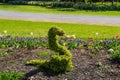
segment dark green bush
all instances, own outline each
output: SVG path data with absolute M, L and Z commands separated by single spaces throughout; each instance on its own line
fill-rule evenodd
M 118 47 L 114 47 L 114 50 L 111 52 L 110 53 L 111 60 L 115 62 L 120 63 L 120 45 L 116 46 Z
M 117 10 L 115 11 L 120 11 L 120 6 L 115 5 L 111 6 L 113 5 L 103 5 L 91 4 L 77 3 L 73 6 L 75 9 L 84 10 L 89 10 L 102 11 L 112 11 Z
M 50 2 L 46 1 L 33 1 L 19 0 L 13 0 L 15 1 L 10 1 L 7 3 L 12 4 L 13 4 L 17 5 L 15 4 L 28 5 L 43 6 L 44 7 L 59 8 L 72 8 L 80 10 L 88 10 L 103 11 L 108 11 L 106 10 L 111 11 L 120 11 L 120 6 L 116 5 L 110 5 L 102 4 L 104 5 L 92 4 L 87 4 L 83 2 L 73 3 L 75 2 L 54 2 L 50 1 L 52 2 L 48 1 Z
M 56 8 L 56 7 L 65 8 L 72 8 L 74 4 L 73 2 L 53 2 L 51 5 L 51 7 Z
M 9 4 L 18 5 L 27 5 L 29 3 L 27 1 L 21 0 L 17 0 L 13 1 L 8 1 Z
M 111 55 L 111 57 L 112 61 L 120 63 L 120 50 L 115 50 Z
M 29 1 L 19 0 L 17 1 L 11 1 L 7 2 L 10 4 L 14 4 L 17 5 L 15 4 L 19 5 L 17 4 L 24 5 L 31 5 L 42 6 L 47 7 L 58 8 L 56 7 L 65 8 L 69 8 L 73 7 L 74 3 L 72 2 L 52 2 L 38 1 Z
M 6 3 L 7 2 L 11 0 L 0 0 L 0 2 Z

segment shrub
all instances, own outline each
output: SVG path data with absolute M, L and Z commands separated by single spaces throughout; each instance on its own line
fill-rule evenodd
M 8 1 L 9 4 L 20 5 L 27 5 L 28 3 L 28 1 L 20 0 L 15 0 L 11 1 Z
M 113 61 L 119 63 L 120 63 L 120 50 L 115 50 L 111 55 L 112 62 Z
M 99 5 L 91 4 L 80 3 L 76 3 L 73 7 L 76 9 L 83 10 L 98 10 Z
M 76 2 L 78 3 L 70 2 L 59 2 L 55 1 L 57 2 L 48 1 L 50 2 L 46 1 L 41 1 L 43 0 L 39 1 L 33 1 L 19 0 L 15 0 L 7 2 L 10 4 L 14 4 L 17 5 L 15 4 L 28 5 L 43 6 L 44 7 L 59 8 L 72 8 L 80 10 L 88 10 L 103 11 L 107 11 L 105 10 L 111 11 L 115 10 L 119 11 L 120 10 L 120 6 L 118 5 L 111 5 L 105 4 L 101 5 L 95 4 L 87 4 L 83 2 Z
M 20 80 L 24 78 L 24 74 L 20 72 L 12 72 L 2 71 L 4 72 L 0 72 L 0 80 Z
M 54 66 L 52 65 L 56 66 L 56 67 L 55 71 L 54 68 L 53 71 L 58 72 L 63 71 L 61 72 L 71 70 L 73 68 L 71 58 L 72 60 L 72 55 L 68 49 L 67 51 L 67 48 L 63 46 L 61 46 L 58 42 L 58 38 L 56 37 L 61 36 L 65 35 L 64 34 L 64 31 L 60 29 L 57 27 L 53 27 L 49 29 L 48 35 L 49 47 L 50 49 L 56 51 L 54 52 L 58 52 L 58 55 L 55 55 L 51 57 L 50 63 L 51 65 L 49 66 Z M 62 65 L 62 68 L 59 69 L 59 67 L 61 67 Z M 56 70 L 60 70 L 61 71 L 56 71 Z M 50 67 L 51 68 L 52 70 L 52 67 Z M 53 63 L 55 64 L 52 64 Z
M 9 1 L 10 0 L 0 0 L 0 2 L 5 2 L 5 3 Z
M 77 3 L 73 6 L 75 9 L 84 10 L 89 10 L 102 11 L 108 10 L 109 11 L 117 10 L 118 12 L 120 10 L 120 6 L 114 5 L 113 6 L 109 5 L 104 5 L 90 4 L 81 3 Z
M 72 8 L 74 4 L 73 2 L 53 2 L 51 5 L 51 7 L 56 8 L 56 7 L 65 8 Z
M 50 60 L 48 65 L 45 65 L 45 68 L 49 69 L 55 73 L 61 73 L 72 70 L 73 68 L 73 66 L 70 58 L 64 55 L 59 56 L 57 55 L 53 55 Z
M 113 49 L 115 50 L 113 51 L 111 51 L 110 58 L 111 56 L 111 60 L 115 62 L 120 63 L 120 45 L 119 45 Z
M 48 38 L 49 48 L 54 51 L 56 52 L 56 54 L 51 56 L 50 60 L 32 60 L 26 63 L 28 64 L 39 65 L 41 67 L 45 67 L 43 68 L 49 69 L 53 72 L 56 73 L 60 73 L 72 70 L 73 69 L 72 60 L 72 55 L 68 49 L 67 51 L 67 48 L 63 46 L 58 43 L 58 36 L 63 36 L 64 33 L 65 32 L 57 27 L 52 27 L 51 29 L 50 27 L 48 34 Z

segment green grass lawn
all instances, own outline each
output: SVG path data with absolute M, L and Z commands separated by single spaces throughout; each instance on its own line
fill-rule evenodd
M 120 11 L 87 11 L 81 10 L 80 12 L 80 10 L 66 9 L 64 8 L 50 9 L 38 6 L 23 5 L 14 5 L 0 4 L 0 10 L 6 10 L 13 11 L 28 12 L 42 13 L 57 14 L 69 14 L 84 15 L 95 15 L 110 16 L 120 16 Z
M 30 38 L 31 34 L 30 36 L 30 32 L 33 32 L 35 37 L 41 36 L 45 37 L 43 36 L 46 36 L 48 31 L 50 27 L 54 25 L 55 26 L 61 27 L 64 31 L 65 29 L 66 34 L 69 35 L 73 35 L 73 34 L 77 36 L 75 37 L 84 38 L 97 38 L 95 37 L 102 38 L 111 38 L 115 36 L 113 35 L 120 34 L 120 27 L 112 26 L 103 26 L 95 25 L 79 24 L 75 24 L 61 23 L 45 22 L 36 22 L 26 21 L 22 21 L 18 20 L 20 21 L 12 20 L 6 20 L 0 19 L 0 33 L 3 34 L 4 34 L 4 30 L 7 30 L 7 34 L 9 34 L 13 36 L 29 36 Z M 99 35 L 97 37 L 96 34 L 98 31 Z

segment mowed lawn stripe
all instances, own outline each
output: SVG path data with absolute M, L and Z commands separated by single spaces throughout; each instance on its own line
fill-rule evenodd
M 44 37 L 47 36 L 47 31 L 48 31 L 50 27 L 55 26 L 57 26 L 63 29 L 64 31 L 65 29 L 66 35 L 76 35 L 76 37 L 81 38 L 86 38 L 84 39 L 89 38 L 111 38 L 115 36 L 117 33 L 119 36 L 120 32 L 120 27 L 114 26 L 105 26 L 95 25 L 79 24 L 73 24 L 63 23 L 47 22 L 36 22 L 28 21 L 14 20 L 10 20 L 0 19 L 0 33 L 5 35 L 4 30 L 7 30 L 7 34 L 9 34 L 13 36 L 27 36 L 31 37 L 30 33 L 33 32 L 35 37 L 42 36 Z M 98 33 L 98 36 L 95 34 Z

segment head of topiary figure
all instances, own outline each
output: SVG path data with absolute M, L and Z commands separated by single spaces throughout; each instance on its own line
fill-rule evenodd
M 51 36 L 55 37 L 56 36 L 63 36 L 64 35 L 64 31 L 61 29 L 55 26 L 56 27 L 52 27 L 49 29 L 48 36 L 52 37 Z
M 56 27 L 51 27 L 48 32 L 48 39 L 49 47 L 52 51 L 53 50 L 57 52 L 59 48 L 58 37 L 59 36 L 63 36 L 64 35 L 64 31 L 61 29 L 55 26 Z

